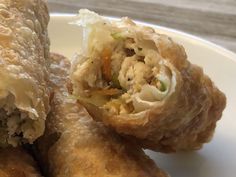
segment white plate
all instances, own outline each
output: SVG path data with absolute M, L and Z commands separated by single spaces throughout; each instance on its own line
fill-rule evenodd
M 188 57 L 190 61 L 203 67 L 205 72 L 210 76 L 215 83 L 227 96 L 227 105 L 222 118 L 218 123 L 215 135 L 212 141 L 204 146 L 202 150 L 196 152 L 175 154 L 168 155 L 147 151 L 147 152 L 156 163 L 173 177 L 235 177 L 236 173 L 236 55 L 229 51 L 216 45 L 201 39 L 185 33 L 170 29 L 148 24 L 145 24 L 156 28 L 160 33 L 164 33 L 170 36 L 185 47 Z M 51 16 L 51 20 L 49 30 L 51 41 L 51 51 L 57 52 L 63 54 L 68 57 L 71 58 L 75 52 L 79 50 L 81 45 L 81 29 L 72 25 L 68 25 L 68 22 L 74 21 L 74 17 L 70 15 L 65 15 L 55 14 Z

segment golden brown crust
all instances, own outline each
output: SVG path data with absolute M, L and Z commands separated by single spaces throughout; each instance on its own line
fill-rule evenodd
M 16 106 L 14 112 L 23 112 L 29 115 L 28 116 L 29 122 L 32 122 L 31 127 L 35 132 L 31 132 L 25 133 L 26 130 L 23 131 L 24 141 L 32 143 L 37 138 L 43 134 L 44 128 L 44 122 L 49 109 L 49 92 L 47 86 L 48 73 L 47 73 L 49 50 L 49 41 L 47 31 L 47 27 L 49 20 L 49 15 L 45 0 L 1 0 L 0 3 L 0 67 L 0 90 L 6 92 L 6 97 L 10 95 L 14 97 L 14 106 Z M 1 97 L 1 99 L 6 99 L 8 98 Z M 9 136 L 15 136 L 8 133 Z
M 52 87 L 54 88 L 54 97 L 52 101 L 52 112 L 46 123 L 46 133 L 37 143 L 41 158 L 43 167 L 47 164 L 49 168 L 45 170 L 51 177 L 73 177 L 82 176 L 91 177 L 95 176 L 100 177 L 123 177 L 127 176 L 132 177 L 166 177 L 167 175 L 159 169 L 151 159 L 149 159 L 141 149 L 133 144 L 126 142 L 113 132 L 100 123 L 94 122 L 82 106 L 79 105 L 75 100 L 69 99 L 68 93 L 66 88 L 66 84 L 68 73 L 69 63 L 62 56 L 56 55 L 52 55 L 51 76 Z
M 159 34 L 152 30 L 137 26 L 135 23 L 123 19 L 123 25 L 127 25 L 127 29 L 133 30 L 135 35 L 137 33 L 144 35 L 146 40 L 148 40 L 154 43 L 163 61 L 169 63 L 169 67 L 173 73 L 175 73 L 176 84 L 174 93 L 166 98 L 159 104 L 137 114 L 112 114 L 101 107 L 97 107 L 91 104 L 80 101 L 86 108 L 90 114 L 95 120 L 102 121 L 104 124 L 113 128 L 118 132 L 126 136 L 130 139 L 137 141 L 142 147 L 151 149 L 157 151 L 170 152 L 196 150 L 202 147 L 203 143 L 210 141 L 215 129 L 216 123 L 221 117 L 221 116 L 226 104 L 226 97 L 203 72 L 202 68 L 192 64 L 188 61 L 184 48 L 176 43 L 166 35 Z M 76 80 L 75 75 L 72 75 L 72 79 Z M 73 89 L 77 89 L 76 85 Z
M 0 176 L 3 177 L 41 177 L 41 176 L 36 166 L 36 164 L 35 162 L 29 154 L 22 149 L 20 148 L 8 148 L 6 149 L 1 149 L 0 152 Z

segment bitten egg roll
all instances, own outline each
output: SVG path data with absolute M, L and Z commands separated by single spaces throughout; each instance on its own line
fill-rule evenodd
M 49 92 L 47 86 L 47 70 L 49 51 L 49 41 L 47 31 L 47 27 L 49 19 L 48 9 L 44 0 L 1 0 L 0 3 L 0 147 L 4 147 L 8 145 L 16 146 L 22 143 L 32 143 L 37 138 L 43 134 L 44 130 L 44 124 L 46 116 L 49 110 Z
M 39 171 L 36 163 L 30 155 L 26 151 L 21 148 L 6 148 L 4 149 L 0 149 L 0 177 L 42 177 Z
M 116 134 L 108 129 L 100 123 L 94 122 L 85 109 L 69 96 L 66 86 L 70 64 L 65 58 L 59 55 L 53 54 L 51 57 L 52 62 L 51 67 L 51 73 L 50 77 L 52 89 L 54 92 L 51 105 L 52 111 L 46 122 L 46 129 L 45 134 L 36 141 L 37 153 L 41 162 L 41 165 L 47 175 L 51 177 L 127 177 L 167 177 L 167 175 L 157 167 L 153 161 L 146 156 L 142 149 L 130 143 L 126 142 Z
M 160 34 L 153 29 L 149 27 L 138 25 L 128 18 L 123 18 L 120 20 L 109 20 L 87 10 L 81 10 L 79 14 L 78 19 L 74 24 L 83 27 L 84 35 L 82 52 L 77 55 L 73 62 L 71 74 L 71 78 L 73 86 L 73 94 L 86 108 L 90 114 L 95 120 L 100 121 L 113 128 L 118 132 L 138 142 L 142 147 L 151 149 L 156 151 L 169 152 L 196 150 L 202 147 L 202 144 L 208 142 L 211 138 L 216 126 L 216 122 L 220 119 L 226 104 L 226 100 L 225 96 L 203 72 L 202 68 L 191 63 L 187 60 L 187 56 L 183 47 L 175 42 L 168 36 Z

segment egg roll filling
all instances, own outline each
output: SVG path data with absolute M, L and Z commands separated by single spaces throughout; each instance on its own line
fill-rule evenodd
M 161 102 L 169 95 L 174 92 L 176 82 L 175 73 L 171 70 L 170 65 L 167 61 L 163 59 L 159 53 L 158 48 L 152 40 L 145 37 L 145 34 L 135 31 L 130 31 L 127 27 L 122 27 L 121 23 L 119 27 L 113 25 L 106 21 L 102 23 L 97 23 L 88 30 L 86 31 L 87 39 L 87 57 L 80 60 L 73 77 L 77 79 L 76 81 L 72 81 L 74 86 L 74 95 L 78 96 L 78 100 L 92 104 L 106 110 L 114 115 L 125 114 L 135 114 L 144 111 Z
M 8 144 L 15 146 L 22 143 L 30 142 L 30 139 L 33 139 L 34 133 L 33 123 L 32 119 L 33 114 L 30 119 L 29 116 L 25 111 L 20 110 L 15 106 L 14 101 L 14 95 L 10 94 L 4 98 L 0 98 L 0 147 L 4 147 Z

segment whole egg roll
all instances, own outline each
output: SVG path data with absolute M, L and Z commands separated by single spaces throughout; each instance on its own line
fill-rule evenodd
M 157 167 L 153 161 L 146 156 L 142 149 L 130 143 L 126 142 L 116 134 L 101 124 L 94 121 L 92 119 L 83 107 L 77 103 L 75 99 L 71 99 L 66 88 L 70 63 L 63 57 L 52 53 L 51 60 L 51 73 L 50 77 L 52 90 L 54 90 L 54 94 L 51 105 L 52 111 L 46 122 L 46 127 L 45 134 L 36 141 L 36 152 L 46 175 L 52 177 L 127 177 L 166 177 L 168 176 Z
M 47 78 L 48 74 L 47 69 L 49 53 L 49 41 L 47 31 L 47 27 L 49 19 L 49 13 L 45 1 L 41 0 L 1 0 L 0 3 L 0 147 L 4 147 L 9 145 L 16 146 L 23 143 L 31 143 L 44 133 L 44 125 L 46 116 L 49 110 L 49 92 L 47 86 Z
M 183 47 L 175 42 L 169 37 L 159 33 L 152 28 L 139 25 L 136 24 L 128 18 L 123 18 L 120 20 L 109 20 L 87 10 L 81 10 L 79 14 L 78 19 L 74 24 L 83 27 L 84 35 L 82 52 L 77 55 L 74 60 L 71 72 L 71 78 L 73 86 L 73 94 L 80 103 L 84 105 L 90 114 L 95 120 L 100 121 L 113 128 L 121 134 L 139 143 L 142 147 L 151 149 L 157 151 L 166 152 L 187 151 L 200 149 L 202 145 L 210 140 L 214 132 L 216 126 L 216 122 L 220 119 L 226 104 L 226 97 L 203 72 L 202 68 L 191 63 L 187 60 L 187 56 Z
M 0 176 L 3 177 L 41 177 L 41 175 L 39 171 L 36 163 L 30 155 L 26 151 L 21 148 L 6 148 L 4 149 L 0 149 Z

